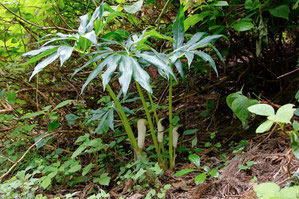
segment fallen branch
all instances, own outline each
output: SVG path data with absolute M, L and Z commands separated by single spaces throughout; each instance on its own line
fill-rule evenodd
M 12 167 L 10 167 L 10 169 L 0 177 L 0 181 L 1 180 L 9 174 L 12 170 L 12 169 L 16 167 L 18 163 L 22 161 L 27 154 L 29 153 L 31 149 L 35 146 L 42 140 L 47 137 L 58 133 L 59 132 L 55 132 L 47 134 L 46 135 L 42 137 L 36 142 L 28 148 L 26 152 L 16 161 Z

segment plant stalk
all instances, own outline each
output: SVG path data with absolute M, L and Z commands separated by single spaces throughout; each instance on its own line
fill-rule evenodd
M 158 159 L 160 159 L 160 155 L 158 145 L 157 139 L 154 128 L 150 114 L 147 106 L 146 103 L 143 93 L 139 84 L 137 81 L 135 81 L 138 91 L 140 97 L 146 114 L 147 118 L 151 133 L 154 144 L 156 150 L 157 156 L 158 154 Z
M 169 91 L 169 166 L 170 170 L 173 170 L 173 134 L 172 130 L 173 132 L 172 119 L 172 91 L 173 81 L 172 76 L 170 76 Z

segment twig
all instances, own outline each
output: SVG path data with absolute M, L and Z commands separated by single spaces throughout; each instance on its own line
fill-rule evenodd
M 277 79 L 279 79 L 286 76 L 291 74 L 299 70 L 299 67 L 298 67 L 294 70 L 284 74 L 277 77 Z
M 292 155 L 287 165 L 287 171 L 290 178 L 292 176 L 291 173 L 290 169 L 291 163 L 294 157 L 294 153 L 292 153 Z
M 13 163 L 16 163 L 14 161 L 7 157 L 0 155 L 0 159 L 1 158 L 5 159 Z
M 24 159 L 24 158 L 34 146 L 36 146 L 40 141 L 49 136 L 56 134 L 58 132 L 55 132 L 47 134 L 46 135 L 42 137 L 36 142 L 28 148 L 26 152 L 16 161 L 12 167 L 10 167 L 10 169 L 0 177 L 0 181 L 1 180 L 9 174 L 16 165 Z
M 29 21 L 28 21 L 22 17 L 18 15 L 7 7 L 2 3 L 0 1 L 0 5 L 3 7 L 9 12 L 18 18 L 27 23 L 33 26 L 38 27 L 38 28 L 43 30 L 56 29 L 63 30 L 69 32 L 76 32 L 76 30 L 72 30 L 61 27 L 55 26 L 57 27 L 44 27 L 37 24 L 33 23 Z
M 159 29 L 160 22 L 160 18 L 161 18 L 166 8 L 170 1 L 171 0 L 168 0 L 164 6 L 160 14 L 155 22 L 155 23 L 159 23 L 157 25 L 157 29 Z

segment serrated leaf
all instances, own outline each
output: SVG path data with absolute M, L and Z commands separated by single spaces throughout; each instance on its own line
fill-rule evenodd
M 179 177 L 187 174 L 191 172 L 196 171 L 196 169 L 184 169 L 180 171 L 179 171 L 174 174 L 174 177 Z
M 47 66 L 57 59 L 59 57 L 59 53 L 57 52 L 53 54 L 52 55 L 45 59 L 37 65 L 36 66 L 32 74 L 29 79 L 29 82 L 32 78 L 32 77 L 42 70 Z
M 218 72 L 214 61 L 211 56 L 206 53 L 205 53 L 201 51 L 193 51 L 191 52 L 197 55 L 203 59 L 205 61 L 209 62 L 210 65 L 216 73 L 217 77 L 218 76 Z
M 198 185 L 202 183 L 206 180 L 206 173 L 202 173 L 198 175 L 197 175 L 194 180 L 195 184 Z
M 175 42 L 173 45 L 173 48 L 176 49 L 182 46 L 184 41 L 184 9 L 182 8 L 185 8 L 181 5 L 180 7 L 177 15 L 173 25 L 173 38 Z
M 268 120 L 264 122 L 256 129 L 256 133 L 263 133 L 270 130 L 274 122 L 270 120 Z
M 58 48 L 58 50 L 60 61 L 60 66 L 62 66 L 64 62 L 68 60 L 72 54 L 74 47 L 64 46 L 62 46 Z
M 188 156 L 188 158 L 192 164 L 193 163 L 198 169 L 200 166 L 200 157 L 199 156 L 195 154 L 192 154 Z
M 277 7 L 269 10 L 270 14 L 276 17 L 283 18 L 288 20 L 288 18 L 290 11 L 289 7 L 286 5 L 281 5 Z
M 267 104 L 255 104 L 257 105 L 253 105 L 249 107 L 248 106 L 248 110 L 252 113 L 256 114 L 257 115 L 266 116 L 270 116 L 275 114 L 274 108 L 271 106 Z
M 241 20 L 239 21 L 233 25 L 233 28 L 237 31 L 247 31 L 253 28 L 254 28 L 254 24 L 250 21 L 248 20 Z
M 104 173 L 99 177 L 101 178 L 94 178 L 93 182 L 95 183 L 99 183 L 101 185 L 107 185 L 105 186 L 109 185 L 110 181 L 110 176 L 109 178 L 108 173 Z
M 66 106 L 66 105 L 71 103 L 75 101 L 76 100 L 68 100 L 64 101 L 58 104 L 52 111 L 56 111 L 55 110 L 63 107 Z

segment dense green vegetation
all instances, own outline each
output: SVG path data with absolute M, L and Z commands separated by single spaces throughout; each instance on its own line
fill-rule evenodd
M 0 166 L 0 198 L 163 198 L 180 197 L 178 189 L 186 191 L 188 186 L 205 190 L 211 185 L 221 182 L 230 163 L 249 150 L 249 141 L 265 143 L 271 135 L 283 143 L 288 143 L 292 153 L 284 151 L 287 161 L 280 190 L 278 182 L 264 183 L 261 176 L 250 174 L 260 162 L 247 158 L 235 169 L 251 177 L 247 182 L 260 184 L 249 188 L 255 198 L 296 198 L 299 194 L 298 172 L 299 144 L 298 122 L 299 110 L 295 104 L 299 102 L 298 79 L 298 26 L 299 0 L 276 1 L 272 0 L 233 0 L 229 1 L 199 0 L 162 1 L 148 0 L 131 1 L 119 0 L 98 1 L 40 0 L 24 0 L 16 1 L 0 0 Z M 199 193 L 192 191 L 188 197 L 199 197 L 207 192 Z M 211 194 L 219 197 L 220 190 L 215 189 Z M 259 116 L 267 116 L 266 121 L 259 120 Z M 241 131 L 238 139 L 233 131 Z M 231 119 L 233 115 L 240 120 Z M 236 195 L 234 191 L 227 195 Z M 210 163 L 216 159 L 218 163 Z M 258 135 L 252 132 L 265 134 Z

